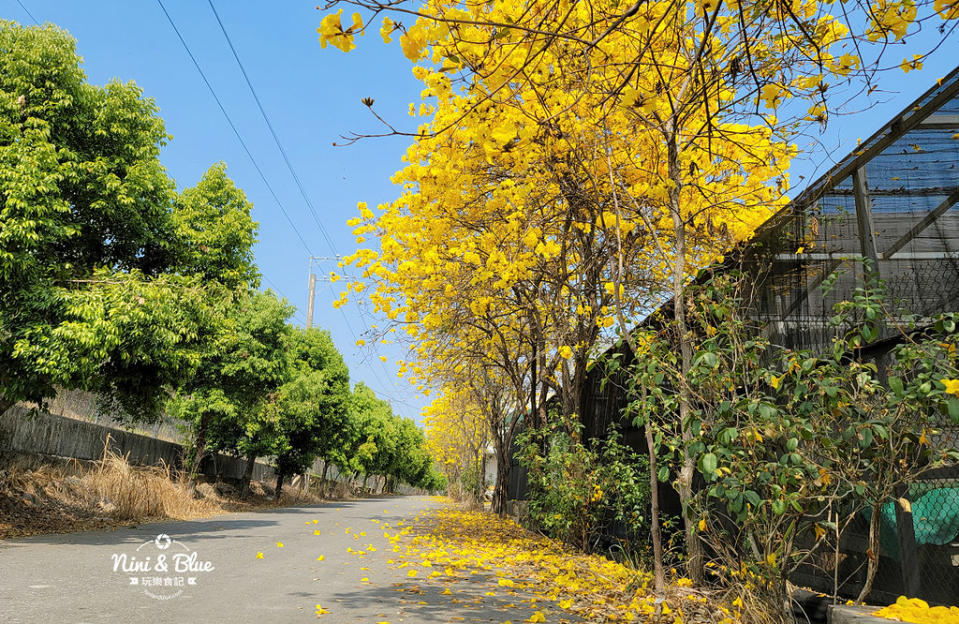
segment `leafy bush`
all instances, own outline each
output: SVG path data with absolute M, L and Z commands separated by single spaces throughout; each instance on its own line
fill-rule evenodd
M 615 431 L 605 440 L 590 440 L 588 447 L 581 439 L 581 424 L 570 419 L 555 419 L 546 432 L 527 431 L 520 435 L 521 462 L 529 471 L 530 494 L 528 511 L 531 519 L 550 534 L 586 552 L 592 551 L 603 537 L 616 536 L 627 550 L 634 550 L 640 529 L 646 527 L 649 498 L 648 462 L 623 444 Z
M 648 334 L 633 378 L 637 420 L 654 428 L 663 474 L 692 457 L 705 484 L 685 513 L 715 557 L 713 567 L 728 585 L 757 604 L 774 618 L 789 619 L 788 579 L 801 566 L 816 562 L 815 553 L 835 544 L 861 512 L 870 517 L 870 551 L 877 554 L 879 509 L 926 471 L 959 461 L 959 451 L 948 444 L 943 427 L 959 425 L 959 399 L 951 389 L 957 375 L 955 314 L 933 319 L 915 319 L 901 326 L 898 344 L 882 359 L 867 359 L 858 349 L 876 340 L 882 324 L 894 321 L 885 311 L 882 285 L 857 290 L 853 299 L 838 306 L 831 322 L 837 331 L 832 350 L 819 354 L 775 347 L 749 322 L 733 275 L 725 275 L 689 292 L 689 327 L 695 334 L 696 352 L 685 380 L 677 374 L 678 366 L 668 336 Z M 694 400 L 685 423 L 678 418 L 678 388 L 683 382 Z M 861 599 L 868 593 L 879 557 L 870 556 Z M 827 558 L 822 571 L 838 578 L 838 558 Z

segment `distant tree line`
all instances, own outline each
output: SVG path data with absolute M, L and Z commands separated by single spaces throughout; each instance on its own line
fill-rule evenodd
M 168 139 L 156 105 L 136 84 L 113 81 L 102 87 L 88 84 L 73 38 L 56 26 L 22 27 L 6 20 L 0 23 L 0 414 L 19 400 L 43 405 L 61 388 L 90 390 L 100 396 L 100 410 L 126 422 L 154 422 L 166 413 L 188 424 L 190 439 L 187 467 L 194 484 L 202 457 L 216 451 L 247 457 L 246 486 L 256 457 L 274 458 L 278 491 L 284 478 L 306 471 L 318 457 L 347 475 L 382 476 L 390 488 L 400 481 L 431 489 L 440 485 L 422 433 L 411 420 L 398 417 L 361 382 L 351 390 L 348 369 L 326 330 L 294 328 L 289 321 L 294 308 L 271 291 L 259 291 L 260 275 L 252 257 L 258 226 L 251 216 L 252 205 L 228 177 L 224 163 L 213 164 L 196 186 L 179 191 L 159 161 L 160 149 Z

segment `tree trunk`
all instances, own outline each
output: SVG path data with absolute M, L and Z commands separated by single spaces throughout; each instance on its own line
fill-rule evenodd
M 2 416 L 8 409 L 14 405 L 14 402 L 8 400 L 4 397 L 0 397 L 0 416 Z
M 365 494 L 369 477 L 369 474 L 365 474 L 364 477 L 362 484 L 362 489 Z
M 675 240 L 675 258 L 673 264 L 672 286 L 676 331 L 681 353 L 681 377 L 679 381 L 679 404 L 681 433 L 684 446 L 688 448 L 692 440 L 692 432 L 687 428 L 690 406 L 690 393 L 686 378 L 691 367 L 692 355 L 691 339 L 687 331 L 683 293 L 685 273 L 685 222 L 681 214 L 680 195 L 682 183 L 676 132 L 673 130 L 667 143 L 669 176 L 672 183 L 669 190 L 669 201 Z M 683 507 L 688 559 L 687 568 L 689 578 L 697 585 L 701 585 L 704 579 L 704 555 L 702 545 L 693 525 L 688 518 L 689 509 L 693 496 L 692 483 L 696 466 L 696 457 L 685 452 L 678 480 L 678 491 Z
M 496 477 L 491 508 L 492 512 L 504 517 L 507 513 L 507 502 L 510 466 L 509 453 L 504 449 L 505 443 L 497 437 L 494 441 L 494 445 L 497 463 L 496 470 Z
M 653 550 L 654 586 L 654 591 L 658 594 L 663 594 L 665 587 L 665 579 L 663 559 L 663 552 L 659 508 L 657 465 L 656 449 L 653 435 L 648 421 L 645 427 L 645 435 L 648 448 L 650 480 L 650 507 L 651 511 L 650 528 Z
M 284 476 L 281 472 L 277 472 L 276 475 L 275 492 L 274 497 L 275 495 L 275 500 L 279 501 L 282 490 Z
M 869 527 L 868 546 L 866 553 L 868 562 L 867 569 L 866 580 L 860 593 L 857 598 L 857 602 L 864 602 L 871 591 L 873 586 L 878 566 L 880 552 L 880 536 L 879 527 L 882 502 L 873 503 L 871 514 Z
M 539 426 L 538 420 L 537 401 L 537 367 L 538 359 L 536 342 L 534 341 L 532 345 L 531 370 L 530 375 L 531 382 L 530 391 L 531 395 L 530 414 L 530 421 L 527 425 L 535 429 Z
M 324 460 L 323 465 L 323 469 L 321 475 L 320 489 L 319 492 L 321 498 L 326 498 L 326 487 L 328 468 L 329 466 L 328 462 Z
M 486 485 L 485 481 L 486 465 L 486 457 L 485 448 L 479 451 L 480 458 L 479 467 L 479 472 L 477 482 L 477 486 L 476 499 L 481 506 L 485 503 L 485 497 Z
M 250 486 L 255 465 L 256 456 L 251 454 L 247 456 L 247 458 L 244 473 L 241 479 L 240 491 L 243 498 L 246 498 L 251 492 Z
M 200 418 L 195 437 L 194 444 L 189 453 L 188 462 L 188 490 L 192 496 L 196 496 L 200 467 L 206 453 L 205 441 L 208 424 L 207 414 L 203 414 Z

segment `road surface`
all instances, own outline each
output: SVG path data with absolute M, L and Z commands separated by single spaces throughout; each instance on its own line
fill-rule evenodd
M 394 584 L 405 580 L 405 570 L 393 569 L 386 561 L 398 555 L 384 535 L 383 522 L 393 526 L 439 504 L 426 497 L 390 497 L 217 516 L 203 521 L 154 523 L 111 531 L 39 536 L 0 542 L 0 623 L 148 623 L 251 622 L 257 624 L 288 622 L 389 622 L 504 621 L 502 612 L 483 609 L 453 614 L 448 602 L 423 606 L 424 598 L 401 593 Z M 328 612 L 317 619 L 316 604 Z M 363 557 L 352 554 L 350 550 L 367 552 Z

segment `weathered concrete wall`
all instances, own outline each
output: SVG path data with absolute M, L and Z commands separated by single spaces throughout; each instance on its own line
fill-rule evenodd
M 33 412 L 20 406 L 15 406 L 0 415 L 0 448 L 20 453 L 92 460 L 102 458 L 108 438 L 110 451 L 119 455 L 128 457 L 129 463 L 145 466 L 166 464 L 175 469 L 182 469 L 185 452 L 181 445 L 147 436 L 106 427 L 97 424 L 49 414 L 42 412 Z M 246 464 L 244 460 L 222 455 L 206 457 L 201 464 L 200 474 L 228 479 L 241 479 Z M 253 475 L 254 480 L 271 480 L 276 478 L 270 466 L 257 462 Z
M 177 467 L 181 465 L 182 447 L 177 444 L 86 422 L 39 412 L 32 413 L 23 407 L 15 406 L 0 416 L 0 446 L 19 452 L 91 460 L 101 458 L 109 435 L 110 450 L 116 454 L 128 456 L 131 463 L 142 465 L 154 465 L 162 463 Z

